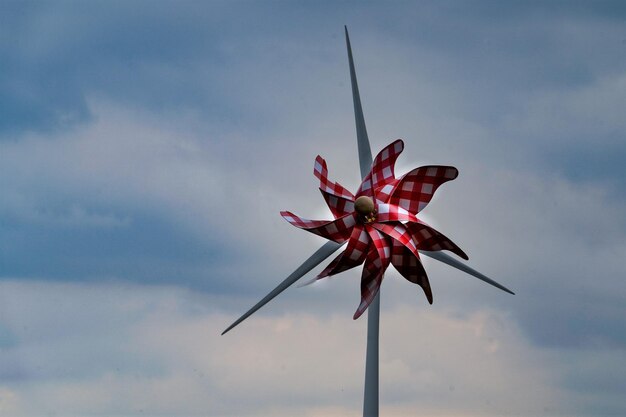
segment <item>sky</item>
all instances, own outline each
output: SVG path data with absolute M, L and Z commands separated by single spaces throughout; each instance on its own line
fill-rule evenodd
M 435 297 L 430 306 L 420 290 L 389 268 L 381 289 L 380 406 L 384 416 L 626 416 L 626 120 L 626 8 L 623 2 L 444 1 L 400 2 L 175 1 L 39 2 L 0 1 L 0 413 L 4 416 L 359 416 L 362 408 L 366 319 L 351 320 L 360 298 L 358 269 L 308 287 L 291 288 L 224 337 L 219 334 L 322 244 L 323 239 L 296 229 L 278 216 L 282 209 L 310 218 L 329 218 L 312 173 L 316 154 L 327 159 L 331 178 L 356 191 L 359 181 L 354 120 L 343 26 L 349 27 L 368 133 L 374 154 L 398 137 L 406 142 L 395 171 L 399 174 L 424 164 L 454 165 L 460 177 L 442 187 L 421 217 L 455 241 L 470 257 L 469 264 L 517 293 L 513 297 L 432 259 L 424 260 Z

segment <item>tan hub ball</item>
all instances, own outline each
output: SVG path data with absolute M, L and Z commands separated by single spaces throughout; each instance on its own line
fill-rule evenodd
M 370 197 L 366 196 L 359 196 L 355 201 L 355 209 L 360 215 L 364 216 L 368 216 L 374 212 L 375 206 L 374 201 Z

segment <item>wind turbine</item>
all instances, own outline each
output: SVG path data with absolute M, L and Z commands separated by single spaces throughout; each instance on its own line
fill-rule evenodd
M 314 173 L 320 181 L 320 189 L 335 218 L 330 221 L 314 221 L 303 219 L 289 212 L 281 212 L 282 216 L 293 225 L 329 239 L 280 284 L 226 329 L 223 335 L 232 329 L 301 278 L 347 242 L 347 247 L 320 275 L 309 282 L 341 272 L 364 263 L 361 285 L 362 300 L 355 314 L 355 319 L 368 309 L 366 363 L 363 417 L 377 417 L 379 413 L 378 369 L 379 365 L 379 290 L 386 267 L 391 263 L 408 280 L 421 286 L 431 304 L 432 296 L 426 274 L 419 259 L 420 254 L 425 255 L 465 272 L 510 294 L 515 293 L 455 258 L 441 251 L 448 250 L 467 260 L 465 253 L 449 239 L 418 219 L 416 215 L 430 200 L 438 186 L 457 177 L 458 173 L 454 167 L 438 166 L 419 167 L 399 178 L 395 178 L 394 163 L 404 146 L 401 140 L 395 141 L 382 150 L 373 161 L 363 114 L 353 58 L 347 27 L 344 27 L 350 71 L 360 170 L 363 181 L 355 196 L 337 183 L 328 180 L 328 172 L 325 161 L 318 155 L 314 167 Z

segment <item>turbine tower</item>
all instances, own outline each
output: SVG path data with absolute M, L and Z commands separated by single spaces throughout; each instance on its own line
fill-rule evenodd
M 331 221 L 306 220 L 286 211 L 280 214 L 295 226 L 330 239 L 274 289 L 226 329 L 223 335 L 232 329 L 305 275 L 347 242 L 347 248 L 309 283 L 354 267 L 364 263 L 361 285 L 362 300 L 355 314 L 355 320 L 367 309 L 367 341 L 363 417 L 379 417 L 379 341 L 380 287 L 386 267 L 391 264 L 409 281 L 422 287 L 428 300 L 432 305 L 432 295 L 428 279 L 419 255 L 425 255 L 447 264 L 511 294 L 510 290 L 470 267 L 465 263 L 442 251 L 447 249 L 462 258 L 468 259 L 464 252 L 448 238 L 417 218 L 417 213 L 426 206 L 439 186 L 459 175 L 455 167 L 431 166 L 419 167 L 399 178 L 395 178 L 394 163 L 405 145 L 399 139 L 384 148 L 373 160 L 363 114 L 352 52 L 347 27 L 345 31 L 355 118 L 359 163 L 362 182 L 355 196 L 337 183 L 329 181 L 325 161 L 318 155 L 313 172 L 320 181 L 320 189 L 335 219 Z

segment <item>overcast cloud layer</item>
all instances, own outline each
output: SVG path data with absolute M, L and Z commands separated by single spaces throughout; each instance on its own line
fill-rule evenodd
M 425 260 L 436 302 L 430 307 L 419 290 L 390 269 L 382 286 L 381 341 L 381 416 L 626 416 L 626 191 L 626 7 L 620 2 L 421 2 L 417 4 L 245 2 L 0 2 L 0 414 L 10 416 L 72 415 L 359 416 L 361 411 L 366 319 L 351 320 L 360 298 L 358 270 L 309 287 L 289 290 L 225 337 L 218 334 L 280 281 L 324 241 L 287 225 L 277 213 L 284 208 L 313 219 L 328 217 L 311 171 L 316 154 L 326 157 L 332 178 L 355 190 L 359 181 L 351 94 L 342 25 L 350 28 L 368 131 L 374 153 L 397 137 L 406 141 L 396 172 L 402 173 L 424 163 L 457 166 L 460 178 L 442 187 L 422 216 L 467 251 L 471 265 L 517 292 L 512 297 L 435 261 Z

